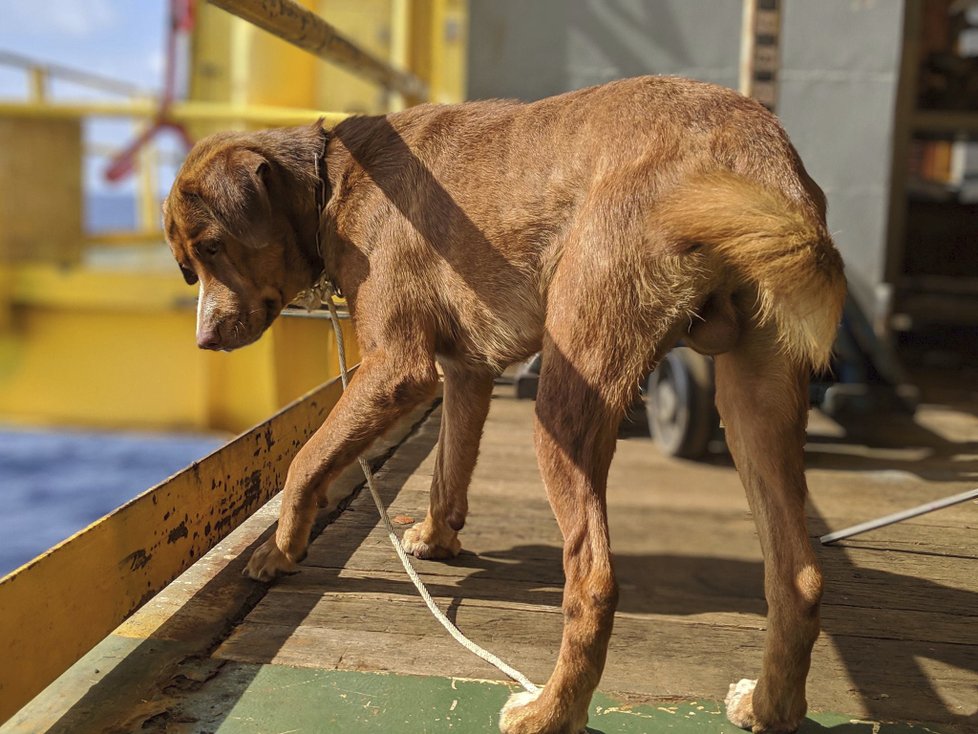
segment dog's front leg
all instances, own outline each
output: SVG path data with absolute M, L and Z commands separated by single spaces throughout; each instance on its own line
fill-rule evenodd
M 352 381 L 324 423 L 297 454 L 290 466 L 286 480 L 277 531 L 273 537 L 255 551 L 247 567 L 247 574 L 258 580 L 268 580 L 280 573 L 292 571 L 305 554 L 320 495 L 327 483 L 360 454 L 399 417 L 405 414 L 433 391 L 438 379 L 431 356 L 420 350 L 400 349 L 377 350 L 367 353 Z
M 405 533 L 403 543 L 405 550 L 420 558 L 437 559 L 454 557 L 461 550 L 458 534 L 465 522 L 468 508 L 467 491 L 477 459 L 482 430 L 487 417 L 492 393 L 494 374 L 486 371 L 475 371 L 447 362 L 444 366 L 444 396 L 437 454 L 431 488 L 429 507 L 425 520 Z

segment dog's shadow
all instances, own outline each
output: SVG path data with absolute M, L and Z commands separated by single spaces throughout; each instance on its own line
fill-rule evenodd
M 962 714 L 946 704 L 921 662 L 932 661 L 978 674 L 978 658 L 973 645 L 953 643 L 974 638 L 974 609 L 978 608 L 978 593 L 895 572 L 854 566 L 843 547 L 818 548 L 828 581 L 823 610 L 823 634 L 837 651 L 844 669 L 833 673 L 849 678 L 869 717 L 881 721 L 923 721 L 958 725 L 965 731 L 978 730 L 978 713 Z M 617 554 L 615 558 L 616 575 L 622 588 L 618 609 L 623 614 L 682 616 L 724 612 L 765 614 L 762 563 L 753 561 L 694 556 Z M 561 550 L 551 545 L 526 545 L 476 555 L 465 551 L 448 564 L 470 570 L 470 574 L 455 587 L 431 588 L 437 595 L 454 594 L 448 613 L 453 619 L 468 599 L 490 599 L 537 605 L 560 606 Z M 932 615 L 940 615 L 941 634 L 949 643 L 905 639 L 907 609 L 853 605 L 852 599 L 866 598 L 867 590 L 885 589 L 887 600 L 913 600 L 907 607 L 925 623 Z M 856 722 L 826 726 L 809 719 L 800 731 L 804 734 L 829 731 L 839 734 L 869 734 L 873 727 Z M 689 650 L 691 660 L 716 653 L 715 649 Z M 688 637 L 689 644 L 696 646 L 696 636 Z
M 882 414 L 856 414 L 839 417 L 838 421 L 844 432 L 844 436 L 838 437 L 810 432 L 806 449 L 806 467 L 810 470 L 867 471 L 902 471 L 932 482 L 966 481 L 978 478 L 978 440 L 953 441 L 930 428 L 918 418 L 901 412 L 887 412 Z

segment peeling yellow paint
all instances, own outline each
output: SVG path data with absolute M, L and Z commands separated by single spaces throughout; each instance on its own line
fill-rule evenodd
M 0 722 L 4 721 L 281 489 L 292 457 L 324 419 L 341 394 L 339 381 L 333 381 L 315 390 L 225 446 L 99 520 L 0 581 L 0 607 L 5 618 L 0 633 Z M 126 636 L 148 637 L 165 619 L 142 614 L 138 625 L 125 628 Z

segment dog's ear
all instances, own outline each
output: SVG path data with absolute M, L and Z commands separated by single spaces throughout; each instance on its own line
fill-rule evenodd
M 213 158 L 198 183 L 198 190 L 194 192 L 206 205 L 229 234 L 249 247 L 260 248 L 270 243 L 272 210 L 268 186 L 270 170 L 269 162 L 260 154 L 249 149 L 237 147 L 227 149 Z

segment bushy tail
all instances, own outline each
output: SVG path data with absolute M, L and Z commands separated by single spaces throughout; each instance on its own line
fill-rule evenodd
M 758 293 L 757 320 L 761 324 L 774 322 L 782 349 L 793 360 L 819 369 L 827 364 L 842 311 L 846 289 L 842 261 L 825 228 L 814 215 L 803 210 L 779 192 L 758 185 L 731 172 L 715 172 L 692 179 L 667 195 L 656 204 L 654 217 L 655 227 L 663 227 L 672 240 L 681 246 L 701 245 L 713 252 L 743 280 L 753 284 Z

